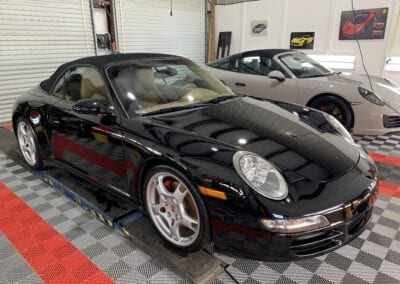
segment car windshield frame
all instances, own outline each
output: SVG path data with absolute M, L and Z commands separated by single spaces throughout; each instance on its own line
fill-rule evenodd
M 288 52 L 279 55 L 278 58 L 281 63 L 294 75 L 297 77 L 295 78 L 303 79 L 321 77 L 332 76 L 335 72 L 327 67 L 326 67 L 314 60 L 306 54 L 301 52 Z M 285 63 L 284 58 L 289 57 L 300 59 L 300 64 L 305 65 L 309 65 L 300 69 L 295 69 L 289 65 L 287 61 Z
M 188 59 L 167 58 L 156 59 L 143 59 L 131 61 L 118 62 L 110 65 L 105 68 L 105 72 L 110 85 L 114 92 L 116 97 L 125 113 L 129 117 L 149 115 L 160 113 L 176 111 L 184 109 L 189 109 L 219 102 L 232 97 L 233 98 L 238 96 L 207 71 Z M 161 68 L 174 65 L 179 65 L 184 66 L 205 83 L 208 83 L 207 88 L 201 88 L 192 84 L 193 90 L 197 90 L 192 99 L 187 96 L 188 100 L 183 101 L 177 100 L 155 105 L 150 107 L 139 107 L 134 93 L 132 92 L 134 99 L 129 103 L 133 103 L 137 106 L 132 109 L 126 107 L 126 94 L 124 95 L 121 91 L 121 85 L 115 81 L 115 78 L 112 72 L 121 72 L 122 69 L 127 68 L 134 70 L 134 68 L 152 68 L 153 74 L 161 72 L 156 68 Z M 160 80 L 167 86 L 165 79 L 161 78 L 161 74 Z M 161 96 L 165 95 L 160 91 Z M 187 93 L 181 98 L 189 94 Z

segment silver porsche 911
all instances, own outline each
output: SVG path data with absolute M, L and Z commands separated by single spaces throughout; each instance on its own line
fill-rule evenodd
M 252 96 L 299 104 L 318 109 L 333 115 L 348 129 L 352 129 L 354 134 L 377 135 L 400 131 L 400 87 L 395 83 L 387 79 L 371 76 L 371 85 L 366 75 L 346 75 L 334 72 L 318 63 L 302 52 L 282 49 L 267 49 L 265 50 L 249 51 L 227 57 L 207 64 L 207 69 L 232 89 L 237 94 Z

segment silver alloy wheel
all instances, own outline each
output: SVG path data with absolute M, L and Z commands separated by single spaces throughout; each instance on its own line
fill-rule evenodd
M 37 161 L 37 151 L 32 128 L 24 121 L 20 121 L 17 126 L 17 134 L 19 146 L 25 160 L 30 166 L 35 166 L 35 165 Z
M 177 246 L 184 247 L 191 245 L 196 241 L 200 231 L 200 217 L 198 208 L 194 198 L 189 190 L 183 182 L 173 174 L 165 172 L 160 172 L 153 175 L 148 181 L 146 195 L 146 201 L 149 214 L 158 230 L 166 239 Z M 166 185 L 166 183 L 170 183 L 170 186 Z

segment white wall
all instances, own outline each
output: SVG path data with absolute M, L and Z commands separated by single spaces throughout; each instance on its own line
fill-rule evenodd
M 290 33 L 315 31 L 315 41 L 314 50 L 306 50 L 309 54 L 357 55 L 355 72 L 359 73 L 363 72 L 360 55 L 355 41 L 339 41 L 339 29 L 341 12 L 351 10 L 351 0 L 261 0 L 231 5 L 216 5 L 216 38 L 220 31 L 232 31 L 231 54 L 247 50 L 269 48 L 289 48 Z M 400 0 L 354 0 L 355 10 L 359 9 L 389 7 L 389 11 L 386 32 L 384 40 L 359 40 L 363 52 L 367 69 L 369 73 L 380 76 L 385 74 L 400 83 L 400 72 L 390 72 L 394 74 L 383 73 L 386 56 L 390 53 L 391 40 L 394 36 L 394 29 L 400 7 Z M 251 20 L 268 20 L 268 37 L 251 37 L 250 32 Z M 400 56 L 400 42 L 395 45 L 396 54 Z M 397 41 L 400 41 L 399 35 Z
M 238 52 L 242 49 L 242 42 L 243 42 L 241 37 L 242 33 L 242 19 L 241 21 L 242 5 L 240 4 L 233 5 L 228 5 L 224 6 L 216 5 L 216 33 L 217 37 L 215 42 L 218 43 L 218 38 L 219 32 L 232 31 L 231 46 L 231 54 Z

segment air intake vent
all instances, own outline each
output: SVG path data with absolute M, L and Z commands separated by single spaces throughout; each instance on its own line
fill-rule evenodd
M 384 115 L 383 118 L 384 127 L 387 128 L 393 128 L 400 127 L 400 116 L 388 116 Z
M 342 232 L 331 230 L 332 231 L 325 232 L 313 237 L 305 239 L 300 240 L 298 239 L 293 241 L 291 245 L 291 249 L 295 255 L 304 257 L 305 256 L 311 256 L 315 254 L 319 254 L 326 251 L 330 250 L 341 245 L 343 241 L 339 239 L 343 234 Z

